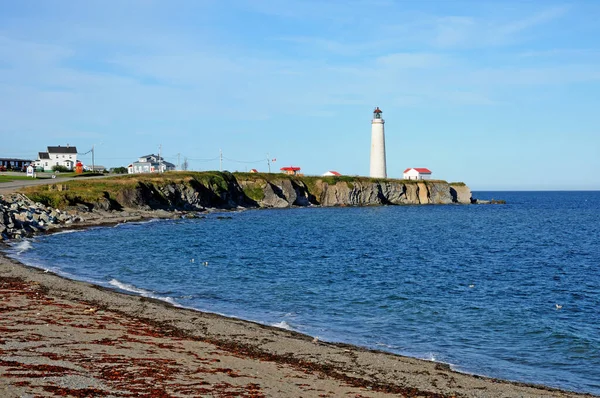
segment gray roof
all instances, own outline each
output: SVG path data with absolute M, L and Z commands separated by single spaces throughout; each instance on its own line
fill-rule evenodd
M 39 154 L 38 155 L 40 160 L 43 159 L 49 159 L 49 153 L 47 152 L 39 152 Z
M 71 154 L 77 154 L 77 150 L 76 147 L 67 146 L 62 148 L 59 144 L 59 146 L 49 146 L 47 147 L 48 151 L 48 153 L 52 153 Z
M 31 162 L 33 161 L 28 159 L 12 158 L 0 158 L 0 161 L 4 161 L 9 162 L 7 161 L 20 162 Z

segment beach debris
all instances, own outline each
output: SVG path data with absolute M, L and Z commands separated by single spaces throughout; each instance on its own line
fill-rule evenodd
M 318 344 L 319 340 L 319 337 L 317 336 L 315 336 L 312 341 L 312 343 L 317 344 Z
M 97 311 L 97 308 L 91 307 L 87 309 L 86 308 L 85 312 L 94 313 Z

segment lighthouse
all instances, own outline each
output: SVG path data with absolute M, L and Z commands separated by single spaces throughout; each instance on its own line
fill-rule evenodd
M 385 143 L 384 126 L 384 121 L 381 116 L 382 112 L 377 106 L 373 113 L 371 136 L 370 172 L 370 177 L 375 178 L 387 178 L 386 165 Z

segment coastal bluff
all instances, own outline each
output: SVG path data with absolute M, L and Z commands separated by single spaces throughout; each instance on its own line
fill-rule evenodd
M 291 176 L 277 174 L 212 172 L 170 172 L 161 174 L 130 175 L 97 179 L 78 179 L 22 188 L 18 193 L 0 196 L 0 240 L 17 239 L 59 228 L 121 222 L 135 219 L 177 217 L 180 212 L 200 212 L 210 210 L 227 210 L 245 208 L 285 208 L 295 206 L 358 206 L 464 204 L 477 203 L 472 197 L 470 189 L 463 183 L 449 183 L 437 180 L 400 180 L 342 176 L 328 177 Z
M 458 204 L 474 204 L 470 189 L 463 183 L 449 183 L 439 180 L 398 180 L 343 176 L 335 177 L 291 176 L 280 174 L 212 172 L 171 172 L 162 174 L 131 175 L 93 180 L 69 181 L 45 186 L 29 187 L 21 191 L 33 201 L 57 208 L 77 207 L 92 210 L 119 210 L 128 209 L 202 211 L 207 209 L 260 208 L 282 208 L 294 206 L 368 206 L 391 205 Z

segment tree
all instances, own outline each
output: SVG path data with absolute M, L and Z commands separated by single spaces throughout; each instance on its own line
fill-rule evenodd
M 112 169 L 112 172 L 118 174 L 124 174 L 128 173 L 128 169 L 125 167 L 117 167 Z

